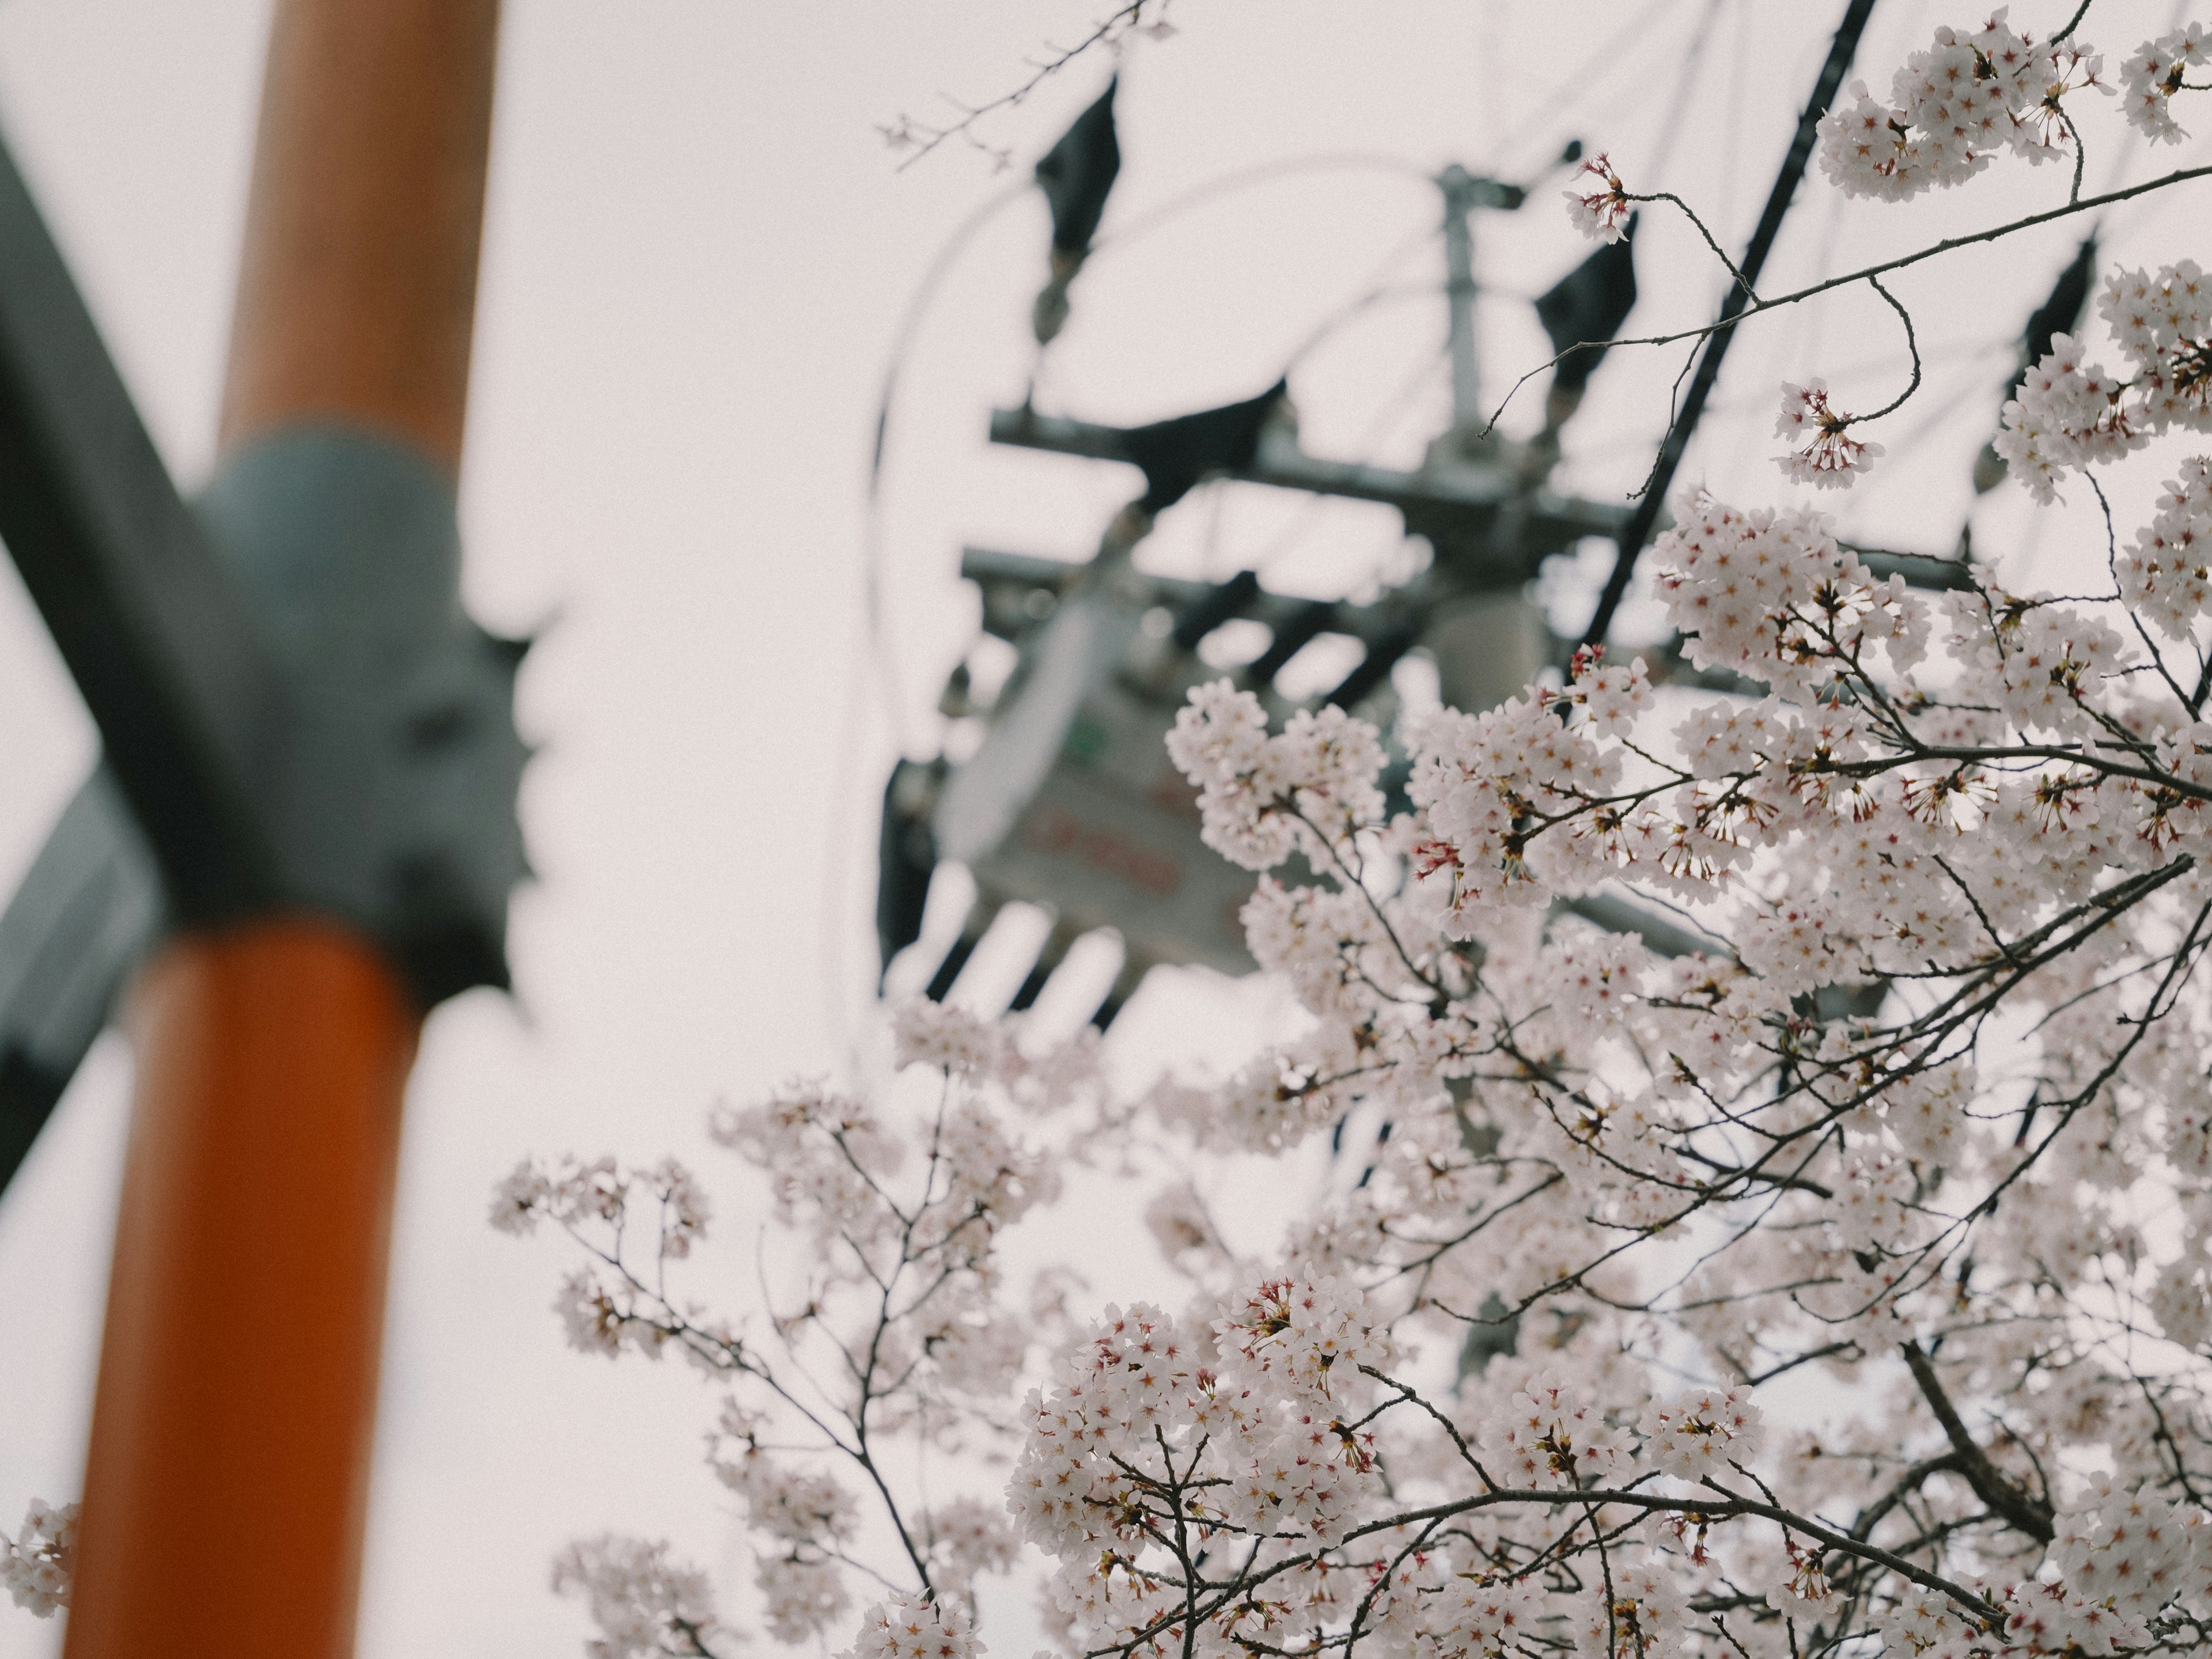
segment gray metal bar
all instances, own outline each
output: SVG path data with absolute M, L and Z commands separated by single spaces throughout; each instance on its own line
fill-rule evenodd
M 1038 591 L 1058 594 L 1085 566 L 971 547 L 963 551 L 961 575 L 985 591 L 985 629 L 1012 639 L 1040 620 L 1006 597 Z M 1352 635 L 1370 646 L 1394 638 L 1405 624 L 1407 606 L 1389 601 L 1361 605 L 1336 602 L 1324 629 Z M 1208 629 L 1233 614 L 1261 622 L 1277 633 L 1308 609 L 1311 602 L 1255 586 L 1249 599 L 1206 622 Z M 1214 584 L 1142 574 L 1135 578 L 1152 603 L 1186 614 L 1221 591 Z M 1025 626 L 1013 627 L 1004 620 L 1009 611 Z
M 1468 435 L 1482 424 L 1474 312 L 1477 293 L 1474 268 L 1472 217 L 1476 204 L 1474 179 L 1456 163 L 1446 169 L 1438 180 L 1444 199 L 1443 235 L 1446 260 L 1449 345 L 1454 434 Z
M 11 157 L 0 144 L 0 531 L 99 728 L 117 782 L 155 851 L 179 914 L 191 921 L 222 917 L 268 901 L 277 890 L 277 860 L 253 805 L 255 768 L 276 750 L 271 728 L 283 715 L 270 666 L 238 594 L 167 475 Z
M 1466 466 L 1411 472 L 1323 459 L 1263 441 L 1251 466 L 1229 475 L 1237 479 L 1298 490 L 1377 501 L 1408 511 L 1431 523 L 1459 517 L 1480 524 L 1522 493 L 1522 483 L 1502 468 Z M 1123 429 L 1014 409 L 994 410 L 988 431 L 992 442 L 1097 459 L 1131 461 Z M 1615 535 L 1628 520 L 1630 508 L 1583 501 L 1540 489 L 1529 493 L 1527 521 L 1533 526 L 1557 526 L 1568 536 Z

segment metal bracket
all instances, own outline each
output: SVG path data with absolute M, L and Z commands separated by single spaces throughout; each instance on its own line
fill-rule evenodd
M 404 445 L 354 428 L 295 426 L 234 453 L 194 510 L 179 496 L 13 161 L 0 145 L 0 532 L 101 733 L 106 760 L 69 807 L 0 922 L 0 1186 L 5 1183 L 106 1018 L 117 985 L 161 930 L 301 908 L 348 921 L 384 945 L 425 1008 L 474 984 L 504 986 L 507 895 L 527 872 L 514 805 L 526 750 L 512 721 L 513 680 L 527 643 L 489 635 L 461 610 L 453 487 L 439 471 Z

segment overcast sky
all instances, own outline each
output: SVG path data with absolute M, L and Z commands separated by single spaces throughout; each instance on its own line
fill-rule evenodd
M 606 1528 L 668 1535 L 730 1581 L 746 1576 L 726 1504 L 696 1455 L 708 1405 L 691 1375 L 569 1355 L 545 1306 L 564 1257 L 483 1226 L 488 1184 L 525 1152 L 679 1152 L 707 1170 L 739 1240 L 750 1240 L 749 1191 L 702 1139 L 704 1111 L 866 1051 L 873 803 L 894 749 L 933 744 L 935 687 L 969 642 L 973 602 L 956 580 L 963 543 L 1076 557 L 1134 488 L 1127 470 L 988 447 L 988 408 L 1018 399 L 1031 366 L 1026 308 L 1042 276 L 1047 220 L 1033 192 L 994 216 L 954 267 L 905 367 L 888 476 L 886 641 L 859 634 L 860 489 L 887 350 L 915 279 L 952 228 L 1025 168 L 1104 81 L 1109 61 L 1084 59 L 983 131 L 1018 159 L 1012 174 L 957 143 L 902 172 L 875 126 L 1011 90 L 1046 40 L 1076 40 L 1098 7 L 1065 0 L 510 0 L 502 54 L 462 517 L 473 610 L 501 632 L 552 623 L 521 679 L 521 723 L 545 745 L 522 801 L 540 883 L 514 906 L 515 999 L 476 992 L 432 1017 L 409 1105 L 362 1629 L 364 1656 L 573 1653 L 581 1613 L 545 1593 L 545 1562 L 568 1536 Z M 1734 1 L 1175 0 L 1173 40 L 1139 41 L 1123 60 L 1121 181 L 1038 397 L 1044 409 L 1122 422 L 1175 414 L 1264 390 L 1314 325 L 1372 285 L 1435 281 L 1437 195 L 1404 165 L 1528 176 L 1571 136 L 1609 149 L 1632 183 L 1681 190 L 1742 246 L 1841 6 Z M 253 0 L 11 0 L 0 9 L 0 117 L 162 451 L 188 487 L 207 477 L 268 7 Z M 99 1048 L 0 1206 L 0 1525 L 30 1496 L 74 1497 L 83 1453 L 130 1071 L 112 1037 Z M 2010 344 L 2081 234 L 2063 225 L 1897 277 L 1928 349 L 1928 387 L 1888 424 L 1887 473 L 1835 507 L 1863 539 L 1937 553 L 1954 545 Z M 1685 473 L 1748 500 L 1786 500 L 1770 434 L 1778 380 L 1824 372 L 1851 409 L 1887 401 L 1906 371 L 1893 318 L 1863 290 L 1747 330 Z M 1366 311 L 1299 364 L 1291 386 L 1310 450 L 1410 465 L 1443 419 L 1441 298 L 1420 291 Z M 1297 592 L 1355 591 L 1401 557 L 1397 522 L 1384 508 L 1307 506 L 1240 486 L 1203 492 L 1165 520 L 1145 556 L 1166 570 L 1230 572 L 1295 528 L 1268 580 Z M 93 732 L 9 569 L 0 576 L 0 883 L 12 884 L 92 759 Z M 1816 182 L 1792 217 L 1769 271 L 1783 285 L 2062 199 L 2063 179 L 2003 163 L 1971 189 L 1899 210 L 1845 206 Z M 1547 188 L 1527 211 L 1477 224 L 1492 387 L 1546 356 L 1526 301 L 1586 253 Z M 1616 352 L 1571 434 L 1563 483 L 1616 500 L 1647 467 L 1679 358 Z M 1710 315 L 1723 277 L 1680 226 L 1656 217 L 1639 242 L 1646 327 Z M 2116 211 L 2106 246 L 2130 264 L 2212 253 L 2178 239 L 2202 198 Z M 1979 21 L 1911 0 L 1883 0 L 1859 60 L 1878 82 L 1942 21 Z M 2116 56 L 2168 24 L 2172 0 L 2098 0 L 2082 32 Z M 842 726 L 852 665 L 890 653 L 905 690 L 898 732 L 872 692 L 854 741 Z M 2061 516 L 2033 530 L 2033 571 L 2077 568 L 2102 538 Z M 1165 1010 L 1136 1008 L 1115 1035 L 1135 1067 L 1177 1040 Z M 1982 505 L 1978 547 L 2027 546 L 2027 516 L 2012 491 Z M 58 1651 L 57 1628 L 0 1607 L 0 1659 Z M 1190 991 L 1243 1032 L 1265 1023 L 1265 992 Z M 2091 190 L 2122 167 L 2110 118 L 2092 127 Z M 1154 217 L 1204 185 L 1273 164 L 1266 177 Z M 2157 479 L 2140 467 L 2114 496 L 2125 525 Z M 2071 6 L 2018 3 L 2014 23 L 2045 27 Z

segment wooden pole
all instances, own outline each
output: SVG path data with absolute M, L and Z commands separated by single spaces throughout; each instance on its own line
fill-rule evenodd
M 137 1092 L 96 1400 L 66 1659 L 340 1659 L 353 1650 L 401 1105 L 422 1012 L 374 942 L 335 922 L 295 915 L 173 939 L 141 974 L 125 1012 L 138 1063 Z M 221 432 L 225 453 L 293 425 L 339 423 L 412 445 L 454 477 L 459 465 L 491 105 L 497 0 L 278 0 L 272 33 Z

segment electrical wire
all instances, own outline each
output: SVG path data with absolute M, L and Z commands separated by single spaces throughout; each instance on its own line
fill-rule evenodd
M 937 251 L 908 297 L 888 354 L 875 417 L 864 501 L 861 547 L 862 608 L 848 648 L 854 672 L 845 676 L 829 803 L 831 829 L 822 888 L 823 985 L 833 1041 L 848 1047 L 848 1066 L 857 1073 L 859 1057 L 850 1050 L 844 995 L 845 955 L 844 873 L 865 732 L 863 680 L 872 670 L 891 732 L 902 754 L 907 744 L 908 715 L 903 684 L 883 614 L 884 467 L 899 380 L 932 301 L 957 261 L 994 217 L 1031 188 L 1024 179 L 984 200 L 957 225 Z
M 1638 552 L 1654 529 L 1668 489 L 1713 387 L 1746 300 L 1746 288 L 1753 283 L 1780 230 L 1812 153 L 1817 122 L 1842 82 L 1873 7 L 1874 0 L 1849 0 L 1812 94 L 1802 112 L 1793 142 L 1741 264 L 1743 283 L 1731 285 L 1721 307 L 1720 326 L 1706 340 L 1680 412 L 1669 428 L 1637 507 L 1618 538 L 1615 559 L 1583 641 L 1599 645 L 1627 589 Z
M 1219 197 L 1248 187 L 1304 173 L 1334 171 L 1371 171 L 1406 178 L 1433 187 L 1435 175 L 1411 161 L 1377 152 L 1316 152 L 1309 155 L 1254 165 L 1200 184 L 1094 242 L 1085 264 L 1109 252 L 1116 252 L 1169 222 Z
M 1518 167 L 1534 166 L 1534 156 L 1557 153 L 1568 120 L 1591 99 L 1606 77 L 1591 75 L 1590 64 L 1610 64 L 1623 67 L 1633 66 L 1637 59 L 1626 49 L 1652 24 L 1678 4 L 1680 0 L 1651 0 L 1644 8 L 1595 49 L 1575 53 L 1575 69 L 1547 88 L 1527 106 L 1533 110 L 1556 113 L 1545 130 L 1550 137 L 1542 149 L 1527 143 L 1522 150 L 1510 153 Z
M 1710 0 L 1695 33 L 1684 54 L 1668 113 L 1663 122 L 1657 150 L 1643 164 L 1657 187 L 1671 188 L 1667 170 L 1677 137 L 1686 127 L 1688 100 L 1716 21 L 1725 0 Z
M 910 734 L 906 691 L 884 609 L 886 466 L 900 379 L 931 304 L 959 258 L 995 216 L 1033 187 L 1024 178 L 981 204 L 945 238 L 910 294 L 888 355 L 876 411 L 865 496 L 861 550 L 863 603 L 851 647 L 857 672 L 847 677 L 830 795 L 831 823 L 840 829 L 853 819 L 864 729 L 862 676 L 874 678 L 894 741 L 903 753 Z M 1300 174 L 1340 170 L 1379 172 L 1434 183 L 1426 171 L 1402 158 L 1370 152 L 1321 152 L 1243 168 L 1194 187 L 1093 242 L 1085 264 L 1126 246 L 1187 212 L 1237 190 Z M 823 985 L 834 1039 L 845 1038 L 843 875 L 846 848 L 834 841 L 823 880 Z
M 944 279 L 971 242 L 999 212 L 1026 194 L 1032 185 L 1026 179 L 1005 189 L 974 209 L 941 246 L 910 295 L 888 358 L 878 404 L 866 488 L 862 550 L 867 644 L 878 673 L 893 730 L 905 746 L 907 710 L 894 647 L 883 623 L 883 504 L 885 456 L 899 379 L 928 308 Z
M 1442 291 L 1442 284 L 1430 280 L 1372 288 L 1315 325 L 1285 359 L 1285 373 L 1295 368 L 1341 329 L 1377 307 L 1410 300 L 1434 298 Z M 1438 233 L 1428 233 L 1425 240 L 1434 240 Z

